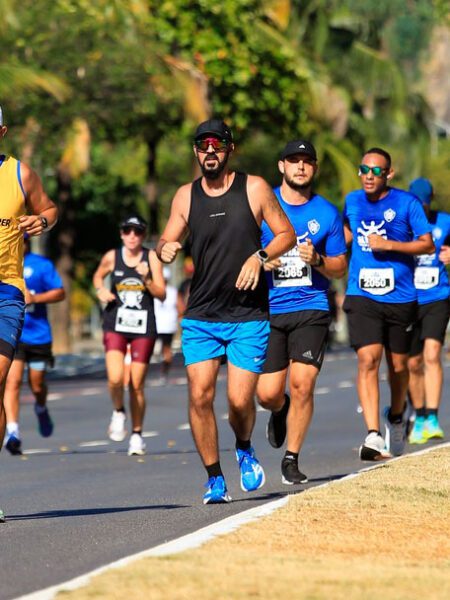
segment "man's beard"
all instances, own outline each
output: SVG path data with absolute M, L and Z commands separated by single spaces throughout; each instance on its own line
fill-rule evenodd
M 219 178 L 225 167 L 227 163 L 228 159 L 228 152 L 223 160 L 222 163 L 216 155 L 215 157 L 218 163 L 217 167 L 213 169 L 207 169 L 205 166 L 205 162 L 209 159 L 207 159 L 202 163 L 199 162 L 202 174 L 205 178 L 211 180 L 215 180 Z
M 287 185 L 296 191 L 303 191 L 311 187 L 313 179 L 313 177 L 312 177 L 306 182 L 299 184 L 295 182 L 292 178 L 288 177 L 285 172 L 284 177 L 284 179 Z

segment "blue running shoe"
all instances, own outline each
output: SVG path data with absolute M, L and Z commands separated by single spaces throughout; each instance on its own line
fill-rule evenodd
M 9 452 L 13 455 L 22 455 L 21 442 L 21 440 L 13 433 L 11 433 L 8 438 L 6 443 L 5 446 Z
M 207 491 L 203 497 L 203 504 L 218 504 L 231 502 L 232 498 L 229 496 L 224 478 L 223 476 L 218 476 L 214 477 L 210 477 L 205 485 Z
M 38 429 L 41 436 L 46 438 L 51 436 L 53 432 L 54 425 L 47 408 L 42 411 L 37 408 L 37 405 L 35 405 L 35 413 L 37 417 L 38 421 Z
M 254 491 L 262 487 L 265 482 L 265 474 L 263 469 L 255 455 L 254 449 L 251 446 L 248 450 L 236 449 L 236 457 L 239 464 L 241 477 L 240 481 L 242 490 L 247 492 Z

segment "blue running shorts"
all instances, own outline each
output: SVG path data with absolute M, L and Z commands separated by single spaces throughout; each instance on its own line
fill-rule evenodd
M 182 349 L 186 366 L 226 355 L 230 363 L 242 369 L 256 373 L 261 373 L 266 356 L 270 329 L 270 321 L 226 322 L 211 322 L 184 318 L 181 323 L 182 331 Z
M 21 291 L 13 286 L 0 283 L 0 354 L 12 360 L 22 330 L 25 310 L 25 304 L 23 295 Z

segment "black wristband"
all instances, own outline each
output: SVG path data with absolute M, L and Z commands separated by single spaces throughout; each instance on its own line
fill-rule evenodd
M 318 256 L 318 260 L 315 264 L 314 266 L 317 267 L 323 266 L 324 264 L 324 260 L 323 256 L 319 254 Z

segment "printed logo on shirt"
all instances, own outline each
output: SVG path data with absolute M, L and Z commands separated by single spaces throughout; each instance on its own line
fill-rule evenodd
M 114 273 L 115 276 L 122 276 L 124 275 L 124 271 L 120 270 L 115 270 Z
M 438 240 L 442 238 L 443 232 L 441 228 L 439 227 L 435 227 L 432 232 L 433 240 Z
M 316 219 L 315 219 L 308 221 L 308 228 L 311 234 L 314 235 L 320 230 L 320 225 Z
M 390 223 L 391 222 L 392 222 L 396 215 L 396 213 L 393 209 L 389 208 L 384 213 L 385 220 Z
M 311 350 L 307 350 L 309 351 L 305 351 L 302 355 L 304 357 L 312 360 L 314 358 L 312 353 Z
M 227 214 L 224 212 L 220 212 L 222 213 L 214 213 L 209 215 L 210 218 L 214 218 L 224 216 Z
M 24 278 L 26 279 L 32 276 L 33 272 L 33 271 L 32 267 L 27 266 L 25 267 L 24 268 L 24 272 L 23 270 Z
M 368 225 L 364 221 L 360 221 L 362 226 L 357 228 L 357 241 L 362 250 L 368 252 L 373 252 L 369 245 L 368 239 L 368 235 L 375 234 L 379 235 L 385 239 L 387 239 L 387 234 L 386 229 L 384 229 L 385 222 L 384 220 L 377 224 L 373 219 Z
M 142 280 L 130 277 L 123 280 L 119 283 L 116 286 L 119 298 L 124 306 L 130 308 L 135 308 L 142 309 L 142 302 L 144 295 L 145 288 Z

